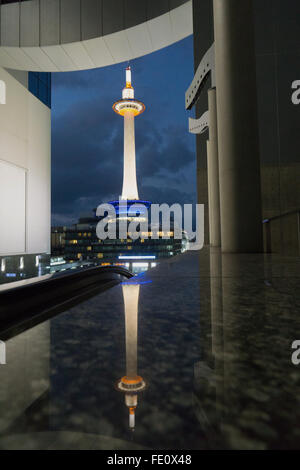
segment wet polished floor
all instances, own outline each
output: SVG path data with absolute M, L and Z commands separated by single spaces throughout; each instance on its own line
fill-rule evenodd
M 203 249 L 200 253 L 189 252 L 174 258 L 63 313 L 7 341 L 7 365 L 0 365 L 0 448 L 72 449 L 76 448 L 99 449 L 257 449 L 300 448 L 300 367 L 291 362 L 293 340 L 300 339 L 300 263 L 297 259 L 258 255 L 222 255 L 216 250 Z

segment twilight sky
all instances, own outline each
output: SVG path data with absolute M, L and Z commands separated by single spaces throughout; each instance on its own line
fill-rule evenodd
M 122 189 L 123 157 L 123 119 L 112 111 L 112 104 L 121 97 L 121 92 L 125 84 L 125 69 L 128 63 L 122 63 L 113 66 L 85 71 L 52 74 L 52 225 L 66 225 L 76 222 L 80 214 L 89 212 L 103 202 L 118 198 Z M 193 58 L 192 35 L 184 40 L 169 47 L 130 62 L 136 99 L 144 101 L 147 110 L 135 120 L 138 189 L 140 198 L 159 203 L 196 203 L 196 172 L 195 137 L 188 133 L 188 115 L 184 106 L 184 94 L 193 76 Z

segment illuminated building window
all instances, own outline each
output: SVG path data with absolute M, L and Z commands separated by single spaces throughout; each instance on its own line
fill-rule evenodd
M 87 248 L 87 251 L 91 251 L 92 249 L 91 245 L 90 247 L 89 245 Z
M 132 239 L 127 239 L 127 243 L 132 243 Z
M 161 231 L 163 232 L 158 232 L 158 235 L 161 237 L 168 237 L 166 236 L 171 237 L 175 234 L 171 231 L 165 232 Z
M 81 253 L 78 253 L 77 256 L 78 259 L 80 259 L 82 255 Z
M 132 250 L 132 246 L 128 246 L 127 248 L 128 250 Z
M 76 244 L 79 242 L 76 240 L 70 240 L 70 244 Z
M 82 236 L 82 233 L 78 233 L 79 236 Z
M 84 233 L 83 236 L 86 237 L 87 235 L 87 233 Z
M 98 253 L 97 257 L 99 258 L 103 258 L 103 254 L 102 253 Z
M 88 233 L 88 236 L 91 237 L 91 233 Z
M 144 239 L 141 239 L 141 243 L 144 243 Z

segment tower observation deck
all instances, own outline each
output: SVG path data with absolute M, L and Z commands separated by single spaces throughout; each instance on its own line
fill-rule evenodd
M 131 83 L 131 71 L 130 67 L 126 67 L 126 85 L 122 92 L 122 99 L 115 102 L 113 106 L 113 110 L 124 118 L 124 153 L 123 176 L 123 183 L 121 199 L 133 201 L 139 200 L 138 190 L 137 186 L 136 169 L 135 137 L 134 119 L 145 110 L 145 105 L 141 102 L 134 99 L 134 89 Z

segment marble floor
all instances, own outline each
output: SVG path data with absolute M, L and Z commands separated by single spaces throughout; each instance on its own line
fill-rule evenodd
M 199 252 L 188 252 L 172 259 L 126 282 L 75 306 L 69 310 L 8 340 L 6 344 L 6 365 L 0 365 L 0 449 L 72 449 L 77 448 L 98 449 L 300 449 L 300 366 L 292 363 L 292 342 L 300 339 L 300 259 L 268 255 L 223 255 L 217 250 L 205 248 Z M 143 391 L 126 393 L 117 388 L 118 381 L 134 368 L 146 385 Z M 128 395 L 135 396 L 135 424 L 129 421 Z

